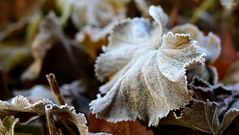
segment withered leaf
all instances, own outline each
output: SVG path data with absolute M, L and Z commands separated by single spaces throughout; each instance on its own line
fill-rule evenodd
M 207 101 L 206 102 L 197 100 L 193 100 L 192 106 L 182 109 L 181 114 L 181 116 L 176 116 L 178 115 L 172 113 L 165 119 L 161 121 L 161 124 L 168 124 L 184 126 L 198 130 L 203 132 L 215 134 L 215 135 L 222 134 L 223 132 L 232 122 L 239 114 L 239 108 L 238 102 L 236 102 L 225 111 L 225 113 L 221 113 L 220 110 L 219 104 L 215 102 Z
M 66 105 L 68 104 L 62 105 L 57 105 L 46 99 L 39 100 L 34 102 L 35 101 L 31 101 L 26 98 L 22 96 L 17 96 L 10 101 L 12 102 L 0 101 L 0 118 L 3 118 L 7 116 L 18 116 L 20 120 L 23 119 L 30 119 L 31 116 L 40 116 L 44 115 L 46 110 L 44 109 L 49 105 L 52 109 L 53 114 L 55 115 L 58 121 L 60 121 L 65 124 L 72 125 L 72 124 L 76 126 L 79 132 L 83 135 L 89 134 L 88 133 L 88 129 L 86 125 L 87 122 L 85 117 L 84 114 L 79 113 L 79 114 L 76 113 L 74 107 L 70 106 Z M 24 116 L 26 115 L 20 115 L 20 113 L 31 114 L 33 115 Z
M 150 9 L 150 13 L 160 26 L 157 28 L 148 21 L 142 18 L 137 18 L 130 20 L 128 20 L 116 26 L 111 34 L 109 45 L 104 49 L 104 53 L 100 55 L 96 62 L 95 68 L 98 79 L 103 79 L 115 73 L 114 78 L 100 88 L 101 93 L 106 93 L 105 97 L 98 96 L 98 98 L 90 103 L 92 113 L 98 117 L 105 118 L 109 121 L 114 122 L 128 120 L 134 120 L 138 119 L 148 122 L 149 127 L 150 125 L 156 126 L 161 118 L 166 117 L 170 110 L 179 109 L 189 103 L 191 96 L 187 88 L 187 83 L 185 73 L 186 67 L 190 64 L 197 62 L 202 63 L 204 59 L 202 54 L 188 34 L 174 34 L 170 32 L 161 36 L 163 30 L 164 22 L 162 24 L 160 20 L 166 16 L 162 11 L 161 8 L 152 6 Z

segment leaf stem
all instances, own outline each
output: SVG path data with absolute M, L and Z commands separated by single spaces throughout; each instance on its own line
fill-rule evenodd
M 56 130 L 56 129 L 55 125 L 52 111 L 53 107 L 53 106 L 49 104 L 45 106 L 45 111 L 47 123 L 48 127 L 49 135 L 57 135 Z
M 46 77 L 51 88 L 51 90 L 52 90 L 55 97 L 57 101 L 60 105 L 64 105 L 65 103 L 65 102 L 60 92 L 59 85 L 58 87 L 57 81 L 54 74 L 52 73 L 48 74 L 47 73 Z

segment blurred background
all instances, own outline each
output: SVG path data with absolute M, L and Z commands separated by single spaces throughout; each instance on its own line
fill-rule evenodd
M 166 27 L 169 29 L 179 24 L 192 23 L 196 25 L 207 35 L 210 30 L 220 37 L 221 41 L 222 51 L 220 57 L 214 64 L 218 71 L 220 81 L 227 83 L 227 74 L 235 74 L 234 80 L 230 80 L 230 83 L 239 83 L 239 66 L 237 62 L 238 58 L 239 40 L 239 0 L 145 0 L 33 0 L 0 0 L 0 96 L 0 100 L 6 100 L 14 96 L 19 94 L 31 97 L 46 98 L 54 100 L 50 93 L 47 80 L 45 76 L 49 73 L 54 73 L 64 96 L 79 111 L 86 113 L 89 111 L 88 104 L 92 99 L 95 99 L 99 87 L 102 83 L 96 79 L 94 71 L 94 63 L 96 58 L 102 51 L 102 46 L 107 45 L 108 39 L 107 38 L 115 23 L 122 19 L 136 17 L 144 17 L 152 19 L 148 15 L 148 7 L 151 5 L 160 5 L 169 16 L 169 22 Z

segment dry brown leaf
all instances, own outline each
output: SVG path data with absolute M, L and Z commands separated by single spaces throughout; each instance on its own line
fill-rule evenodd
M 116 26 L 111 34 L 109 45 L 104 49 L 104 53 L 100 55 L 96 62 L 95 68 L 97 77 L 103 79 L 115 73 L 114 78 L 100 88 L 101 93 L 107 93 L 102 98 L 99 94 L 98 98 L 90 103 L 92 112 L 97 117 L 104 118 L 109 121 L 114 122 L 139 119 L 147 122 L 149 126 L 156 126 L 161 118 L 166 117 L 170 110 L 179 109 L 189 103 L 191 96 L 187 88 L 187 83 L 185 74 L 186 68 L 189 65 L 196 62 L 202 63 L 204 61 L 202 52 L 200 53 L 194 41 L 186 34 L 174 34 L 170 32 L 161 37 L 163 30 L 163 26 L 165 26 L 167 17 L 160 7 L 151 6 L 150 9 L 150 15 L 157 21 L 159 28 L 151 24 L 146 20 L 142 18 L 136 18 L 125 22 Z
M 89 114 L 88 117 L 89 125 L 88 123 L 89 131 L 93 133 L 96 132 L 100 132 L 111 133 L 114 135 L 153 135 L 153 133 L 152 129 L 148 128 L 147 126 L 143 124 L 139 121 L 126 121 L 115 123 L 108 122 L 105 120 L 101 119 L 97 119 L 94 114 Z

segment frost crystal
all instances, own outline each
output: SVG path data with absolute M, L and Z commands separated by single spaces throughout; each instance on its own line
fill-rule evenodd
M 109 45 L 104 48 L 104 53 L 97 58 L 95 69 L 97 77 L 102 80 L 113 75 L 114 75 L 111 80 L 100 88 L 100 92 L 107 95 L 100 97 L 90 103 L 92 113 L 96 114 L 97 117 L 101 117 L 113 122 L 128 120 L 134 120 L 138 118 L 144 121 L 147 121 L 149 126 L 156 126 L 161 118 L 166 117 L 171 110 L 179 109 L 189 103 L 191 96 L 187 88 L 187 83 L 185 73 L 186 67 L 190 64 L 197 62 L 203 63 L 203 55 L 195 44 L 196 42 L 190 38 L 190 34 L 175 34 L 171 32 L 162 35 L 166 20 L 161 20 L 167 17 L 160 7 L 150 6 L 150 14 L 155 19 L 159 26 L 152 25 L 148 20 L 141 18 L 137 18 L 123 22 L 116 26 L 110 36 Z

